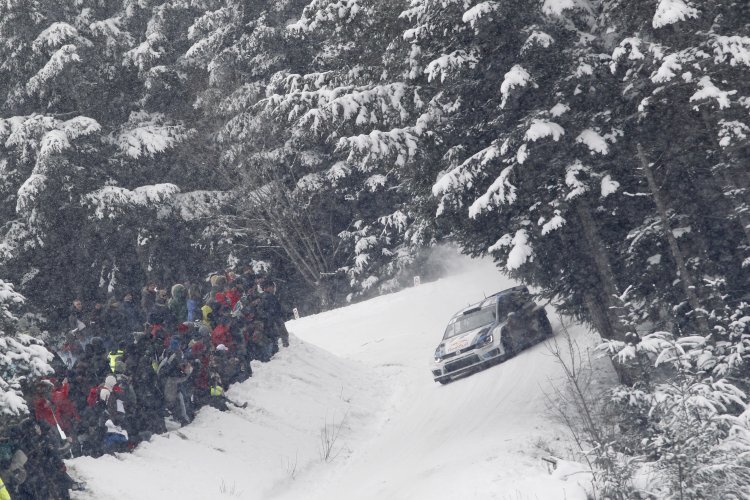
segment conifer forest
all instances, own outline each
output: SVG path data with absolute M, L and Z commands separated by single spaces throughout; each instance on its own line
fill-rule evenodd
M 610 359 L 619 380 L 591 399 L 571 372 L 572 405 L 565 418 L 596 481 L 596 498 L 652 498 L 632 486 L 645 468 L 660 475 L 671 499 L 750 499 L 750 302 L 750 1 L 730 0 L 6 0 L 0 9 L 0 429 L 33 411 L 27 400 L 32 382 L 47 375 L 74 297 L 93 303 L 153 281 L 172 285 L 232 269 L 266 273 L 284 285 L 282 301 L 309 315 L 411 286 L 415 274 L 428 281 L 441 272 L 427 261 L 434 248 L 451 244 L 472 257 L 490 257 L 506 275 L 530 287 L 536 300 L 592 328 L 601 338 L 598 355 Z

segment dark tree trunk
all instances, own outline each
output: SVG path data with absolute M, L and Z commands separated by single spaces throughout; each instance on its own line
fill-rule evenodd
M 702 308 L 696 292 L 696 288 L 692 278 L 687 268 L 685 260 L 670 226 L 667 207 L 661 196 L 650 164 L 641 144 L 637 144 L 637 153 L 645 177 L 654 200 L 661 223 L 664 235 L 669 245 L 672 256 L 677 266 L 678 277 L 686 297 L 690 306 L 694 311 L 697 324 L 703 333 L 707 333 L 709 329 L 706 319 L 702 312 Z
M 601 305 L 591 310 L 592 318 L 598 316 L 598 328 L 603 338 L 609 339 L 624 340 L 625 332 L 614 309 L 614 298 L 619 295 L 614 274 L 609 259 L 605 245 L 599 236 L 598 229 L 587 205 L 582 201 L 578 201 L 575 206 L 595 267 L 604 292 L 603 296 L 595 301 Z M 594 302 L 589 302 L 593 307 Z

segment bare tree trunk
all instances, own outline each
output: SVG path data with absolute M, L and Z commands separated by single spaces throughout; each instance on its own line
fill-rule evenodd
M 598 229 L 588 207 L 582 200 L 576 204 L 576 210 L 583 229 L 585 239 L 588 244 L 604 293 L 595 294 L 590 292 L 585 294 L 584 300 L 595 327 L 602 338 L 625 341 L 627 330 L 622 324 L 614 308 L 614 297 L 619 296 L 616 282 L 604 243 L 599 236 Z M 620 382 L 625 385 L 632 386 L 637 379 L 637 375 L 628 367 L 611 358 L 612 364 Z
M 592 257 L 594 261 L 601 280 L 609 299 L 614 296 L 618 295 L 617 287 L 615 281 L 614 275 L 607 255 L 605 246 L 598 234 L 598 229 L 591 215 L 589 207 L 584 205 L 584 202 L 581 201 L 576 204 L 576 210 L 582 225 L 586 239 L 592 250 Z
M 593 293 L 587 292 L 584 296 L 584 301 L 586 308 L 590 315 L 592 325 L 602 338 L 612 338 L 607 336 L 607 332 L 613 332 L 614 330 L 611 324 L 606 305 L 602 304 L 601 298 L 596 297 Z
M 320 237 L 309 215 L 296 205 L 294 200 L 278 179 L 269 179 L 267 185 L 272 186 L 276 194 L 272 197 L 265 192 L 256 191 L 248 195 L 246 200 L 249 204 L 249 211 L 258 216 L 265 232 L 282 248 L 285 255 L 300 274 L 303 279 L 313 290 L 321 305 L 325 307 L 331 304 L 331 291 L 324 277 L 330 274 L 330 269 L 335 267 L 331 255 L 326 255 L 320 242 Z
M 583 229 L 585 239 L 588 245 L 601 283 L 605 294 L 599 301 L 600 305 L 591 310 L 592 318 L 596 315 L 603 316 L 597 320 L 604 329 L 600 330 L 603 338 L 623 340 L 625 333 L 613 308 L 613 297 L 619 296 L 616 282 L 604 243 L 599 236 L 598 229 L 588 207 L 583 201 L 579 201 L 574 205 Z
M 671 253 L 676 263 L 677 267 L 678 276 L 689 304 L 695 314 L 698 325 L 703 331 L 707 333 L 709 329 L 706 319 L 703 315 L 701 306 L 696 292 L 696 288 L 691 276 L 688 271 L 684 257 L 681 252 L 677 241 L 671 229 L 666 206 L 659 192 L 658 186 L 655 180 L 651 166 L 640 142 L 637 146 L 638 157 L 658 212 L 662 224 L 662 228 L 669 245 Z

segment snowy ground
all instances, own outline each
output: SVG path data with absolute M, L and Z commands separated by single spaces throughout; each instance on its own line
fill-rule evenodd
M 433 382 L 428 363 L 449 317 L 457 310 L 511 284 L 487 261 L 472 261 L 456 256 L 453 263 L 462 270 L 444 279 L 334 311 L 287 323 L 293 335 L 292 345 L 267 364 L 253 364 L 254 378 L 232 387 L 228 395 L 239 401 L 249 401 L 249 408 L 222 413 L 208 407 L 201 410 L 193 424 L 153 439 L 130 454 L 94 459 L 85 457 L 67 461 L 72 474 L 87 483 L 89 490 L 78 495 L 78 499 L 202 499 L 220 498 L 265 499 L 509 499 L 577 499 L 586 497 L 579 485 L 550 476 L 540 458 L 551 451 L 561 455 L 571 448 L 564 431 L 549 415 L 543 389 L 560 377 L 560 370 L 544 345 L 539 345 L 500 365 L 443 386 Z M 596 340 L 579 325 L 570 329 L 580 343 L 590 345 Z M 549 310 L 554 329 L 559 330 L 559 319 Z

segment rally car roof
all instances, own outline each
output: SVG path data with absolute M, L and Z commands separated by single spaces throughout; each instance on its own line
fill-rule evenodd
M 512 293 L 521 292 L 523 291 L 528 292 L 528 288 L 523 285 L 512 287 L 495 293 L 476 303 L 470 305 L 456 313 L 453 318 L 470 313 L 495 304 L 503 297 Z

